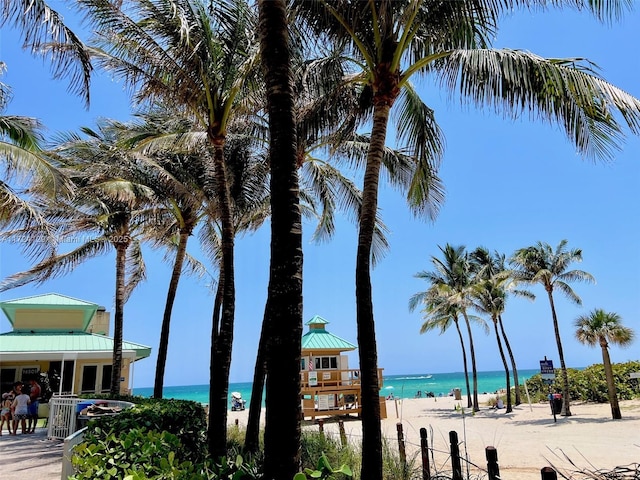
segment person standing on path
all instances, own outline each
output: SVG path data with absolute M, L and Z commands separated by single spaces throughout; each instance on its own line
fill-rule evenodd
M 30 398 L 27 394 L 22 392 L 22 384 L 17 384 L 16 389 L 18 394 L 14 400 L 12 405 L 13 413 L 13 435 L 17 434 L 18 423 L 20 422 L 22 431 L 23 434 L 27 433 L 26 426 L 26 421 L 29 416 L 29 410 Z
M 29 380 L 30 384 L 30 389 L 29 394 L 30 398 L 29 411 L 29 416 L 27 430 L 28 433 L 34 433 L 38 422 L 38 415 L 39 399 L 41 395 L 41 388 L 34 377 Z

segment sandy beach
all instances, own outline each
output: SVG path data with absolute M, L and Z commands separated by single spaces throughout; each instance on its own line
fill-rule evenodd
M 487 402 L 493 395 L 480 395 L 481 410 L 472 416 L 470 409 L 456 409 L 457 405 L 467 406 L 465 396 L 462 402 L 449 397 L 390 400 L 386 401 L 388 417 L 382 422 L 383 434 L 395 448 L 397 444 L 397 423 L 402 424 L 408 458 L 417 454 L 415 466 L 421 466 L 419 428 L 426 427 L 430 444 L 434 448 L 435 469 L 440 472 L 450 471 L 449 450 L 449 431 L 457 431 L 461 455 L 467 457 L 471 463 L 486 469 L 485 447 L 493 446 L 497 449 L 501 478 L 516 480 L 540 480 L 540 468 L 551 465 L 559 472 L 610 470 L 616 467 L 640 463 L 640 400 L 621 401 L 622 419 L 613 421 L 609 404 L 571 403 L 572 417 L 557 416 L 555 424 L 549 404 L 521 404 L 510 414 L 488 407 Z M 362 432 L 360 421 L 354 418 L 344 420 L 345 431 L 350 441 L 360 443 Z M 238 418 L 239 425 L 246 425 L 247 412 L 228 412 L 231 424 Z M 327 418 L 324 423 L 324 431 L 339 435 L 338 422 Z M 319 426 L 307 420 L 304 428 L 318 431 Z M 471 465 L 470 472 L 478 471 Z

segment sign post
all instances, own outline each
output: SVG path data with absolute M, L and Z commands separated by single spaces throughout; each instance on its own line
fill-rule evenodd
M 552 360 L 548 360 L 545 355 L 544 360 L 540 360 L 540 365 L 541 375 L 543 382 L 549 386 L 549 390 L 548 397 L 550 405 L 554 419 L 554 423 L 557 421 L 553 395 L 551 389 L 551 385 L 555 379 L 555 373 L 553 365 Z

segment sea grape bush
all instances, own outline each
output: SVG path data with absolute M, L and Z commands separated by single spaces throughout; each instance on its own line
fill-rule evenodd
M 603 364 L 594 364 L 582 370 L 568 369 L 569 382 L 571 399 L 574 400 L 604 403 L 608 402 L 608 393 Z M 628 400 L 640 396 L 640 387 L 638 379 L 630 379 L 631 372 L 640 372 L 640 361 L 612 364 L 614 379 L 619 400 Z M 549 386 L 543 383 L 540 373 L 527 380 L 527 385 L 532 401 L 546 401 L 549 390 Z M 556 379 L 551 386 L 552 392 L 560 392 L 562 388 L 560 382 L 559 371 L 556 371 Z

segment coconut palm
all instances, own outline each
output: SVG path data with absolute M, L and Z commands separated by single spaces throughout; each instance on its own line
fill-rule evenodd
M 501 278 L 506 274 L 506 256 L 498 252 L 490 253 L 489 250 L 483 247 L 479 247 L 470 253 L 470 258 L 475 271 L 478 278 L 488 280 L 496 279 L 496 275 Z M 514 354 L 506 332 L 502 318 L 502 312 L 498 312 L 497 320 L 501 335 L 503 341 L 509 357 L 513 374 L 516 406 L 521 404 L 521 394 L 519 385 L 518 372 Z M 531 299 L 536 298 L 529 292 L 512 289 L 510 283 L 508 282 L 501 287 L 506 288 L 516 295 L 526 297 Z
M 397 107 L 399 142 L 417 151 L 423 167 L 409 193 L 411 208 L 432 213 L 435 197 L 430 180 L 441 154 L 441 138 L 432 111 L 414 96 L 411 101 L 402 101 L 414 74 L 430 74 L 448 91 L 458 91 L 466 102 L 492 107 L 515 117 L 528 110 L 538 117 L 560 125 L 582 153 L 598 156 L 610 156 L 621 137 L 621 126 L 616 122 L 614 113 L 619 111 L 634 133 L 640 131 L 640 102 L 596 76 L 590 63 L 576 60 L 544 59 L 528 52 L 490 48 L 501 15 L 518 7 L 528 7 L 541 4 L 538 0 L 522 0 L 518 2 L 490 2 L 479 0 L 464 2 L 430 2 L 418 0 L 388 1 L 300 0 L 293 3 L 307 25 L 325 41 L 329 39 L 345 47 L 345 54 L 354 60 L 355 70 L 349 81 L 361 83 L 373 108 L 371 141 L 365 172 L 356 265 L 356 289 L 358 338 L 363 391 L 363 477 L 376 480 L 382 477 L 380 418 L 378 405 L 377 358 L 369 257 L 378 197 L 379 171 L 391 109 Z M 575 2 L 541 2 L 551 6 L 564 5 L 591 10 L 598 18 L 609 19 L 624 10 L 625 2 L 594 2 L 583 0 Z
M 580 298 L 574 291 L 568 283 L 578 281 L 591 283 L 595 281 L 592 275 L 585 271 L 579 270 L 567 270 L 572 263 L 582 261 L 582 251 L 578 249 L 567 249 L 567 240 L 562 240 L 554 250 L 548 243 L 540 242 L 533 246 L 517 250 L 509 260 L 512 269 L 510 273 L 515 283 L 538 284 L 542 286 L 547 294 L 551 309 L 555 337 L 560 361 L 563 389 L 563 402 L 561 415 L 570 416 L 569 384 L 553 293 L 557 290 L 564 294 L 569 300 L 577 305 L 583 304 Z
M 227 411 L 229 374 L 232 352 L 235 311 L 234 238 L 233 216 L 230 190 L 224 157 L 224 148 L 229 127 L 237 117 L 251 111 L 252 91 L 256 90 L 259 80 L 257 68 L 258 50 L 255 15 L 245 0 L 218 1 L 208 4 L 198 1 L 135 0 L 122 10 L 110 0 L 84 0 L 80 3 L 88 10 L 90 19 L 98 34 L 91 52 L 97 63 L 133 88 L 135 101 L 146 103 L 158 101 L 195 119 L 200 129 L 205 132 L 213 150 L 213 155 L 205 170 L 205 191 L 210 198 L 215 198 L 221 229 L 222 281 L 222 304 L 219 321 L 213 323 L 220 328 L 211 335 L 217 341 L 212 347 L 208 436 L 210 453 L 216 457 L 226 454 Z
M 469 383 L 468 364 L 464 339 L 459 324 L 459 319 L 461 312 L 458 304 L 455 300 L 456 295 L 448 285 L 434 285 L 426 291 L 414 294 L 409 301 L 409 308 L 412 312 L 421 305 L 423 316 L 425 320 L 420 329 L 421 334 L 437 329 L 443 334 L 454 323 L 456 328 L 460 342 L 468 402 L 468 406 L 471 407 L 471 391 Z
M 64 171 L 75 185 L 74 197 L 60 199 L 46 208 L 42 216 L 49 221 L 58 239 L 79 245 L 66 252 L 59 253 L 53 252 L 29 270 L 11 275 L 0 283 L 0 292 L 32 282 L 41 283 L 47 280 L 70 272 L 85 261 L 107 253 L 111 249 L 115 250 L 115 292 L 113 365 L 110 391 L 112 395 L 119 395 L 122 364 L 122 350 L 124 315 L 124 306 L 133 290 L 145 277 L 145 269 L 139 237 L 140 230 L 150 217 L 148 209 L 155 201 L 153 192 L 134 177 L 128 151 L 118 148 L 116 139 L 108 129 L 93 130 L 85 128 L 86 140 L 76 135 L 69 135 L 55 151 L 58 161 L 65 166 Z
M 613 312 L 607 312 L 602 309 L 595 309 L 588 314 L 580 316 L 575 320 L 576 333 L 575 334 L 577 339 L 582 343 L 591 346 L 600 345 L 602 353 L 604 369 L 607 383 L 608 395 L 613 419 L 620 419 L 622 418 L 618 400 L 609 352 L 609 344 L 614 344 L 622 346 L 627 346 L 632 343 L 635 335 L 634 331 L 630 328 L 623 326 L 621 317 L 617 314 Z
M 265 457 L 264 472 L 266 479 L 293 478 L 299 467 L 299 452 L 301 431 L 300 418 L 300 367 L 302 324 L 302 236 L 296 156 L 296 136 L 294 112 L 294 95 L 292 87 L 291 57 L 286 4 L 284 0 L 258 0 L 260 48 L 265 75 L 267 106 L 269 118 L 270 143 L 269 148 L 271 207 L 271 249 L 270 270 L 266 310 L 268 339 L 266 357 L 267 372 L 266 393 Z
M 453 246 L 448 244 L 439 248 L 443 256 L 442 260 L 432 255 L 431 260 L 434 267 L 434 271 L 421 271 L 414 276 L 424 280 L 437 287 L 446 285 L 448 297 L 447 301 L 455 306 L 464 319 L 469 339 L 469 349 L 472 367 L 473 389 L 472 395 L 468 395 L 468 407 L 475 411 L 479 410 L 477 379 L 477 371 L 475 357 L 475 351 L 471 326 L 471 320 L 478 320 L 477 317 L 473 317 L 468 314 L 468 310 L 472 307 L 472 300 L 473 278 L 469 258 L 464 246 Z M 480 321 L 480 325 L 486 329 L 486 325 Z
M 498 327 L 498 319 L 504 310 L 507 295 L 504 286 L 507 281 L 506 275 L 502 277 L 495 275 L 487 279 L 478 279 L 475 283 L 472 289 L 473 305 L 476 310 L 490 317 L 493 323 L 496 341 L 505 372 L 505 378 L 507 397 L 506 409 L 505 413 L 512 413 L 510 375 L 509 368 L 503 347 Z

